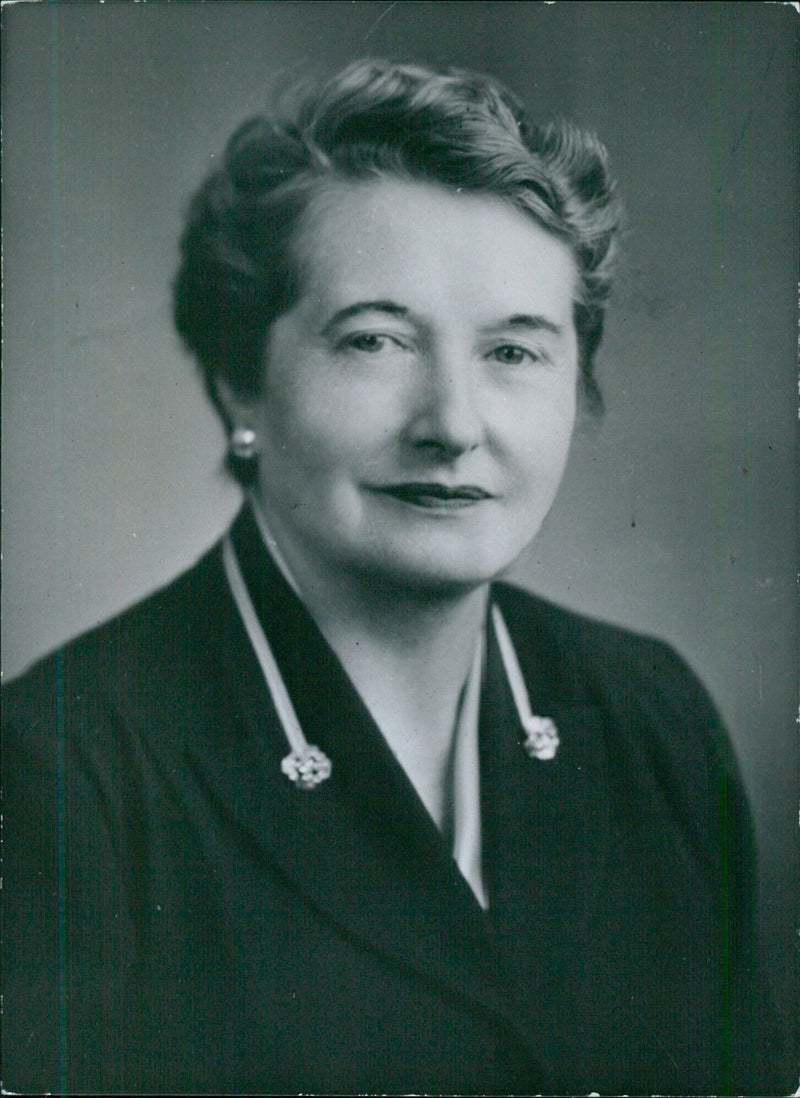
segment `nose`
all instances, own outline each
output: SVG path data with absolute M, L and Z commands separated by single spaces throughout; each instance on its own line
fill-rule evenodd
M 428 449 L 449 460 L 478 448 L 484 438 L 484 425 L 480 409 L 477 366 L 467 355 L 443 354 L 431 355 L 419 385 L 419 389 L 408 431 L 410 440 L 416 449 Z

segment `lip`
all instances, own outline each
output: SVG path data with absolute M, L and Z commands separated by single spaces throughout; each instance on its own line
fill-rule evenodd
M 479 486 L 473 485 L 447 485 L 440 482 L 405 482 L 379 486 L 376 490 L 403 503 L 430 510 L 451 510 L 471 507 L 493 498 L 492 494 Z

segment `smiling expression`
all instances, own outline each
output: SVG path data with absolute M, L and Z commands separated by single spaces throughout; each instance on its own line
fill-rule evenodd
M 537 532 L 552 503 L 564 471 L 575 418 L 578 356 L 572 309 L 577 270 L 569 247 L 508 203 L 494 197 L 449 192 L 434 184 L 384 180 L 332 185 L 307 213 L 295 244 L 302 290 L 294 306 L 275 321 L 268 336 L 261 395 L 247 411 L 260 443 L 259 499 L 292 570 L 298 575 L 365 575 L 400 584 L 473 587 L 489 581 L 513 562 Z

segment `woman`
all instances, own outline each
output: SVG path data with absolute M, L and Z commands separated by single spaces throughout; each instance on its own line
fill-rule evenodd
M 247 503 L 224 542 L 164 591 L 49 658 L 7 691 L 5 1082 L 10 1089 L 300 1093 L 777 1093 L 788 1087 L 766 1017 L 754 943 L 752 850 L 744 798 L 717 716 L 699 684 L 665 645 L 578 617 L 495 581 L 537 534 L 562 478 L 579 402 L 599 406 L 593 372 L 621 216 L 600 144 L 567 126 L 532 127 L 514 100 L 487 78 L 365 61 L 242 126 L 191 207 L 176 287 L 176 321 L 229 431 L 232 470 L 248 488 Z

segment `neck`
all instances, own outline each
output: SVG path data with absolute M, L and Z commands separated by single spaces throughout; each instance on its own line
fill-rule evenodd
M 444 589 L 400 583 L 369 575 L 311 575 L 291 562 L 302 600 L 369 705 L 382 708 L 371 684 L 382 679 L 396 679 L 408 703 L 399 710 L 417 707 L 430 727 L 434 709 L 446 696 L 455 704 L 466 679 L 485 618 L 489 586 Z M 389 689 L 387 680 L 380 689 Z
M 324 634 L 360 687 L 362 679 L 372 678 L 379 667 L 400 680 L 410 702 L 428 710 L 442 694 L 457 698 L 469 671 L 479 633 L 484 624 L 489 585 L 463 592 L 433 593 L 398 586 L 392 590 L 380 589 L 367 581 L 365 589 L 338 591 L 339 598 L 312 599 L 308 606 Z
M 310 601 L 309 609 L 352 680 L 388 744 L 438 827 L 448 836 L 452 827 L 452 771 L 456 728 L 460 705 L 485 617 L 489 585 L 455 596 L 432 598 L 416 590 L 376 591 L 372 584 L 367 591 L 337 590 L 338 598 L 327 597 Z

